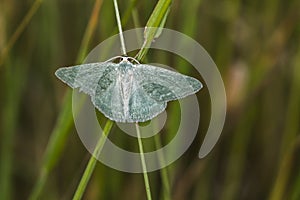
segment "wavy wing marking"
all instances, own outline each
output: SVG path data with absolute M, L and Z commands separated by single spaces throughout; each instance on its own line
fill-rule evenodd
M 197 79 L 187 76 L 181 74 L 176 72 L 161 68 L 149 65 L 145 65 L 141 64 L 136 66 L 135 75 L 138 83 L 149 96 L 157 101 L 165 101 L 165 102 L 183 98 L 187 96 L 195 93 L 202 88 L 202 84 Z
M 116 70 L 112 70 L 102 76 L 99 81 L 94 98 L 91 99 L 96 108 L 98 109 L 108 118 L 118 122 L 125 122 L 129 123 L 138 122 L 143 122 L 151 119 L 166 109 L 166 102 L 159 102 L 152 98 L 145 92 L 143 88 L 139 87 L 138 82 L 133 78 L 133 83 L 132 90 L 130 90 L 129 99 L 128 105 L 124 105 L 127 103 L 124 100 L 121 92 L 122 90 L 121 82 L 123 81 L 120 75 Z M 104 83 L 108 83 L 109 87 L 105 87 L 105 91 L 102 91 L 102 84 L 107 85 Z M 128 114 L 126 111 L 125 107 L 128 107 Z
M 114 67 L 109 70 L 107 70 L 99 80 L 97 86 L 95 95 L 92 99 L 92 101 L 96 108 L 102 112 L 105 116 L 112 120 L 119 122 L 125 122 L 126 120 L 126 116 L 124 110 L 124 102 L 123 98 L 121 94 L 121 82 L 120 75 L 117 70 L 116 71 Z
M 62 81 L 74 89 L 77 88 L 81 91 L 93 97 L 95 95 L 95 91 L 98 84 L 99 80 L 103 75 L 106 71 L 110 71 L 116 67 L 116 64 L 108 62 L 104 62 L 100 63 L 94 63 L 79 65 L 76 66 L 59 68 L 55 73 L 56 76 Z
M 160 102 L 152 98 L 149 95 L 142 87 L 138 86 L 137 82 L 135 82 L 135 86 L 130 98 L 129 103 L 129 117 L 128 122 L 142 122 L 147 121 L 153 118 L 165 110 L 167 103 L 165 102 Z

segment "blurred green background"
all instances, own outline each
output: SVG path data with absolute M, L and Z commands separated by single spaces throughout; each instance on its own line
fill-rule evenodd
M 198 135 L 193 144 L 181 158 L 165 169 L 168 174 L 172 199 L 181 200 L 265 200 L 300 200 L 300 77 L 300 0 L 284 0 L 230 0 L 226 1 L 208 0 L 195 0 L 185 1 L 173 0 L 165 27 L 179 31 L 190 36 L 199 42 L 208 52 L 217 64 L 224 80 L 227 94 L 228 108 L 225 126 L 219 141 L 211 153 L 205 158 L 200 160 L 197 155 L 209 122 L 210 114 L 210 103 L 208 91 L 204 89 L 197 94 L 201 109 L 201 121 Z M 113 2 L 109 0 L 0 0 L 0 110 L 0 200 L 25 199 L 38 193 L 37 199 L 71 199 L 90 156 L 82 144 L 76 132 L 70 112 L 70 98 L 71 90 L 55 78 L 54 73 L 57 68 L 81 63 L 88 51 L 107 38 L 117 33 Z M 142 174 L 132 174 L 119 172 L 98 163 L 85 192 L 84 199 L 146 199 Z M 124 30 L 145 25 L 158 1 L 153 1 L 120 0 L 119 4 Z M 172 55 L 150 51 L 146 58 L 151 61 L 159 61 L 170 66 L 175 66 L 178 71 L 201 79 L 201 74 L 196 75 L 188 64 Z M 168 105 L 168 112 L 173 113 L 160 136 L 164 145 L 171 140 L 178 124 L 178 102 L 173 102 Z M 153 199 L 163 199 L 164 188 L 160 171 L 149 173 Z M 112 140 L 124 148 L 137 150 L 137 141 L 119 133 L 118 128 L 112 127 Z M 146 149 L 152 145 L 151 141 L 144 141 Z

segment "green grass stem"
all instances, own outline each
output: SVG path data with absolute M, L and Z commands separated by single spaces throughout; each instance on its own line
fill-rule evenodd
M 300 88 L 300 70 L 299 66 L 300 62 L 300 48 L 298 48 L 298 52 L 294 58 L 292 76 L 293 76 L 292 80 L 292 84 L 289 99 L 288 106 L 286 116 L 285 128 L 281 145 L 280 154 L 281 158 L 280 159 L 280 163 L 281 163 L 279 168 L 277 177 L 271 192 L 269 200 L 279 200 L 284 199 L 284 194 L 287 188 L 288 184 L 288 180 L 290 173 L 291 168 L 292 156 L 293 151 L 290 149 L 292 144 L 293 144 L 299 134 L 299 128 L 300 108 L 299 104 L 300 100 L 299 92 Z
M 26 28 L 34 15 L 36 13 L 40 6 L 43 1 L 44 0 L 35 0 L 31 7 L 23 19 L 20 24 L 12 35 L 8 41 L 7 45 L 5 46 L 1 52 L 0 57 L 0 68 L 4 63 L 5 59 L 6 59 L 9 52 Z
M 172 2 L 171 0 L 160 0 L 157 4 L 148 21 L 147 20 L 146 28 L 149 27 L 155 27 L 164 28 L 160 26 L 164 26 L 167 15 L 169 11 L 170 6 Z M 157 29 L 150 28 L 152 29 L 147 29 L 145 30 L 144 39 L 144 43 L 142 47 L 138 53 L 135 57 L 139 60 L 143 60 L 148 51 L 148 49 L 150 46 L 154 38 L 157 37 Z M 138 134 L 139 146 L 141 155 L 143 171 L 144 171 L 144 180 L 146 188 L 147 196 L 148 200 L 151 199 L 151 193 L 149 183 L 148 176 L 146 172 L 146 165 L 145 163 L 143 167 L 143 162 L 144 156 L 142 151 L 142 142 L 140 137 Z M 161 175 L 164 188 L 163 193 L 165 199 L 170 199 L 170 189 L 167 170 L 166 168 L 165 168 L 161 170 Z M 158 136 L 155 139 L 155 145 L 159 148 L 161 147 L 161 143 L 160 138 L 157 138 Z M 137 12 L 133 12 L 133 17 L 136 23 L 138 23 L 137 16 L 136 18 Z M 164 160 L 163 155 L 159 155 L 160 162 L 164 162 Z M 139 131 L 138 124 L 136 125 L 137 131 L 137 133 L 140 134 Z
M 63 105 L 57 121 L 49 140 L 42 163 L 41 170 L 37 180 L 31 193 L 29 199 L 34 200 L 38 199 L 44 187 L 49 174 L 57 163 L 63 150 L 68 136 L 70 132 L 71 127 L 73 126 L 72 109 L 72 105 L 71 101 L 72 93 L 69 89 L 65 95 Z
M 108 120 L 104 128 L 103 133 L 99 139 L 92 156 L 90 159 L 86 168 L 83 175 L 77 188 L 74 195 L 73 200 L 81 200 L 84 193 L 88 183 L 90 179 L 95 168 L 97 162 L 97 158 L 101 151 L 109 134 L 114 123 L 110 120 Z
M 93 10 L 91 15 L 86 29 L 81 43 L 80 50 L 79 54 L 77 58 L 77 63 L 82 62 L 87 54 L 88 48 L 91 38 L 92 38 L 97 26 L 98 20 L 98 16 L 100 11 L 101 5 L 102 7 L 103 0 L 96 0 L 94 5 Z
M 143 172 L 144 181 L 146 190 L 147 198 L 147 200 L 151 200 L 152 199 L 151 195 L 151 191 L 149 182 L 149 178 L 148 177 L 146 163 L 144 153 L 142 141 L 140 132 L 138 123 L 136 123 L 136 129 L 138 142 L 139 148 L 140 153 L 141 161 Z
M 71 101 L 72 97 L 72 94 L 71 90 L 68 90 L 64 98 L 64 102 L 62 105 L 62 110 L 59 115 L 55 126 L 50 136 L 49 142 L 46 148 L 46 150 L 42 164 L 40 173 L 37 181 L 34 186 L 29 198 L 30 200 L 34 200 L 38 199 L 44 187 L 50 172 L 57 163 L 64 148 L 66 143 L 67 138 L 70 133 L 71 127 L 73 126 L 72 109 L 72 105 Z M 82 40 L 81 49 L 78 54 L 77 58 L 77 62 L 82 62 L 84 57 L 84 55 L 88 46 L 94 31 L 95 31 L 98 20 L 98 17 L 102 0 L 96 0 L 94 6 L 93 12 L 92 13 L 86 30 Z
M 8 68 L 5 71 L 5 87 L 9 87 L 9 90 L 6 90 L 6 97 L 4 103 L 3 112 L 0 117 L 3 121 L 1 131 L 0 150 L 0 199 L 14 199 L 13 176 L 15 167 L 14 148 L 15 144 L 15 140 L 17 133 L 17 129 L 19 122 L 18 120 L 19 116 L 19 110 L 21 101 L 21 97 L 22 91 L 26 77 L 28 68 L 27 66 L 23 66 L 22 70 L 15 70 L 15 68 Z M 17 62 L 13 60 L 11 64 L 18 64 L 18 59 Z M 15 79 L 20 80 L 15 82 Z
M 117 0 L 113 0 L 114 4 L 115 12 L 117 23 L 118 28 L 119 32 L 120 39 L 121 45 L 121 47 L 123 55 L 126 55 L 126 50 L 124 38 L 123 33 L 121 21 L 120 16 Z
M 160 26 L 165 19 L 168 12 L 170 6 L 172 2 L 172 0 L 159 0 L 157 4 L 148 21 L 147 21 L 146 28 L 144 36 L 145 36 L 144 41 L 143 47 L 140 50 L 136 56 L 137 61 L 138 60 L 142 60 L 145 56 L 147 53 L 148 49 L 150 46 L 153 40 L 157 35 L 157 31 Z M 156 27 L 154 28 L 147 29 L 147 27 Z
M 169 200 L 171 199 L 170 192 L 170 186 L 168 174 L 167 167 L 160 169 L 160 173 L 162 181 L 163 186 L 162 193 L 163 197 L 165 200 Z M 132 11 L 132 16 L 134 23 L 134 24 L 136 27 L 140 27 L 139 16 L 137 11 L 138 10 L 134 8 Z M 161 149 L 162 147 L 161 137 L 160 137 L 159 133 L 154 135 L 154 141 L 156 149 Z M 159 162 L 164 164 L 165 163 L 165 159 L 163 154 L 159 152 L 158 156 Z M 142 38 L 139 37 L 136 39 L 140 42 L 142 42 Z M 154 130 L 156 130 L 157 126 L 157 122 L 153 125 L 155 126 Z
M 298 149 L 299 151 L 300 141 L 300 136 L 299 138 L 293 141 L 292 145 L 287 149 L 286 153 L 282 159 L 280 165 L 278 174 L 273 188 L 272 189 L 271 196 L 270 194 L 269 200 L 279 200 L 286 199 L 286 188 L 288 181 L 290 177 L 291 171 L 294 161 L 295 154 Z M 296 195 L 295 193 L 291 195 Z M 299 188 L 296 189 L 299 190 Z
M 166 200 L 171 200 L 171 196 L 170 183 L 169 178 L 168 171 L 167 167 L 163 167 L 165 168 L 160 169 L 160 173 L 162 181 L 163 189 L 162 188 L 163 199 Z M 154 137 L 154 141 L 155 143 L 156 149 L 160 149 L 162 148 L 162 144 L 160 136 L 160 133 L 156 133 Z M 159 152 L 158 155 L 159 162 L 163 164 L 165 163 L 165 158 L 163 153 L 161 152 Z

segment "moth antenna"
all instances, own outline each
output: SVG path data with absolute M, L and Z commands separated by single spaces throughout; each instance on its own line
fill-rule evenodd
M 136 59 L 132 57 L 128 57 L 137 63 L 138 64 L 140 64 L 140 62 Z
M 118 58 L 122 58 L 124 56 L 117 56 L 113 57 L 103 62 L 109 62 L 114 60 Z

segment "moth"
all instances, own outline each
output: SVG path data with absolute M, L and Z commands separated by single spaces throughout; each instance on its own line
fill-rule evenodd
M 153 118 L 165 110 L 168 101 L 180 99 L 197 92 L 203 87 L 200 81 L 192 77 L 188 76 L 166 69 L 145 64 L 141 64 L 135 59 L 131 57 L 118 56 L 103 62 L 85 64 L 74 66 L 60 68 L 54 73 L 59 79 L 74 89 L 79 87 L 79 91 L 89 95 L 94 106 L 109 119 L 117 122 L 130 123 L 147 121 Z M 119 59 L 117 63 L 111 61 Z

